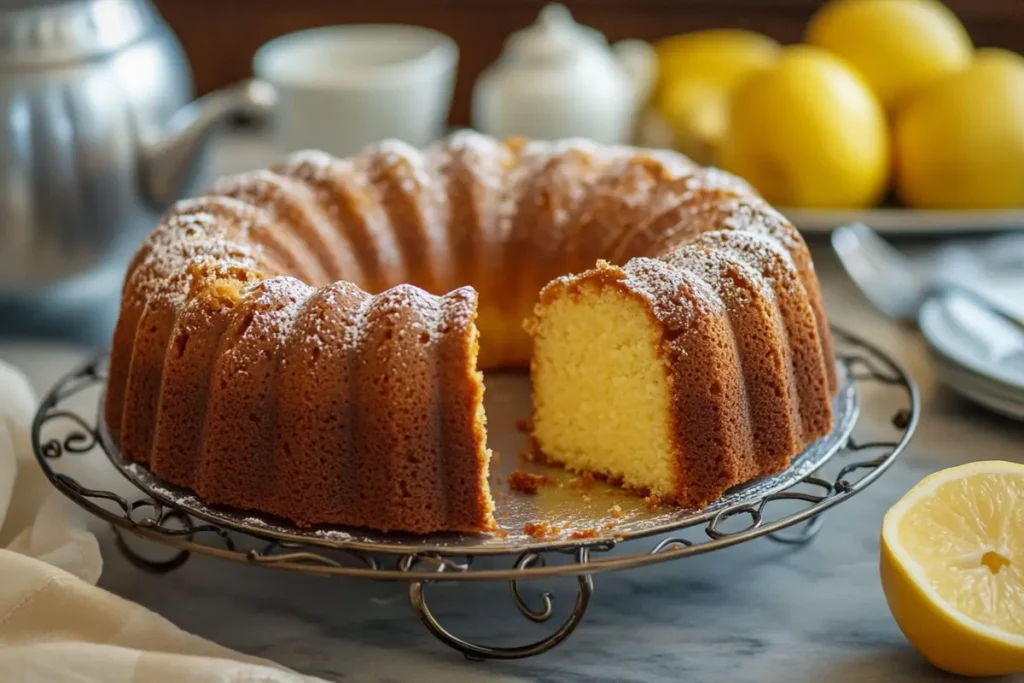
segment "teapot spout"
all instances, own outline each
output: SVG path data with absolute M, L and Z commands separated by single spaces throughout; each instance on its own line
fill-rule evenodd
M 165 129 L 157 134 L 156 138 L 146 146 L 141 166 L 143 175 L 143 188 L 150 203 L 158 210 L 162 210 L 180 197 L 196 178 L 203 150 L 211 135 L 225 120 L 237 114 L 262 119 L 272 111 L 276 101 L 276 93 L 270 84 L 256 80 L 250 80 L 208 94 L 184 106 L 172 116 Z

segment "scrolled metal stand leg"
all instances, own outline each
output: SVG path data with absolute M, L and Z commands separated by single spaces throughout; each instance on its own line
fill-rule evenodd
M 154 574 L 166 574 L 179 568 L 185 564 L 191 556 L 191 552 L 187 550 L 180 550 L 170 559 L 162 561 L 151 560 L 142 556 L 128 544 L 122 531 L 116 526 L 112 525 L 116 546 L 125 558 L 135 567 Z
M 474 660 L 497 659 L 506 660 L 526 658 L 547 652 L 567 639 L 573 632 L 583 618 L 593 590 L 593 579 L 590 574 L 577 575 L 578 591 L 572 612 L 564 623 L 554 632 L 545 638 L 526 645 L 511 647 L 492 647 L 469 642 L 451 633 L 440 624 L 429 609 L 426 598 L 424 581 L 416 581 L 409 584 L 409 597 L 412 607 L 428 630 L 441 642 L 464 655 L 467 659 Z M 546 622 L 552 615 L 552 597 L 549 592 L 542 594 L 544 609 L 537 611 L 527 606 L 520 594 L 517 582 L 513 580 L 510 585 L 517 607 L 523 615 L 536 623 Z M 543 560 L 537 556 L 528 553 L 517 562 L 517 568 L 524 569 Z M 588 549 L 584 548 L 577 552 L 577 561 L 584 564 L 588 558 Z

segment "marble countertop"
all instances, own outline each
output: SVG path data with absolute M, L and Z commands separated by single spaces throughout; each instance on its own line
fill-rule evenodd
M 823 532 L 806 547 L 788 547 L 760 539 L 715 553 L 643 569 L 596 576 L 594 593 L 585 620 L 567 642 L 540 657 L 510 662 L 469 662 L 433 639 L 409 608 L 404 585 L 295 575 L 197 557 L 172 574 L 154 575 L 139 571 L 118 554 L 109 531 L 99 529 L 106 562 L 100 586 L 151 608 L 186 629 L 226 645 L 329 680 L 377 681 L 610 681 L 849 682 L 946 680 L 911 650 L 891 618 L 880 588 L 877 566 L 879 528 L 884 511 L 927 472 L 986 457 L 1024 461 L 1024 427 L 968 404 L 938 384 L 922 341 L 915 331 L 882 318 L 855 290 L 824 243 L 811 242 L 832 320 L 868 338 L 904 364 L 922 389 L 923 415 L 919 431 L 904 457 L 870 489 L 826 515 Z M 543 586 L 556 594 L 556 614 L 551 624 L 535 626 L 518 615 L 505 584 L 430 586 L 431 608 L 451 631 L 491 645 L 520 644 L 548 632 L 569 607 L 575 591 L 570 579 Z M 0 341 L 0 357 L 23 369 L 41 393 L 86 352 L 74 346 Z M 213 155 L 217 173 L 261 164 L 267 153 L 231 139 Z M 880 424 L 890 416 L 865 406 L 864 420 Z

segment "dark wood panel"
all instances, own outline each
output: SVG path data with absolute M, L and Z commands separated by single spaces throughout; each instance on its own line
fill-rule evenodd
M 481 69 L 496 59 L 509 32 L 532 22 L 545 1 L 537 0 L 155 0 L 155 4 L 178 35 L 191 61 L 199 91 L 206 92 L 251 74 L 250 57 L 263 42 L 287 32 L 322 25 L 363 22 L 392 22 L 424 25 L 451 35 L 460 45 L 460 67 L 451 119 L 455 124 L 468 124 L 470 92 Z M 602 31 L 612 40 L 630 37 L 653 39 L 684 31 L 716 27 L 738 27 L 760 31 L 786 43 L 798 41 L 809 16 L 821 4 L 821 0 L 566 0 L 577 19 Z M 948 4 L 961 17 L 977 44 L 1006 47 L 1024 53 L 1024 0 L 949 0 Z

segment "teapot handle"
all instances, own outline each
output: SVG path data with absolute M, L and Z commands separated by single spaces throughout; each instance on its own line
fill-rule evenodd
M 647 102 L 652 94 L 658 74 L 658 65 L 657 56 L 653 47 L 647 41 L 632 39 L 618 41 L 611 46 L 620 64 L 629 76 L 634 88 L 634 99 L 637 109 L 642 108 Z

